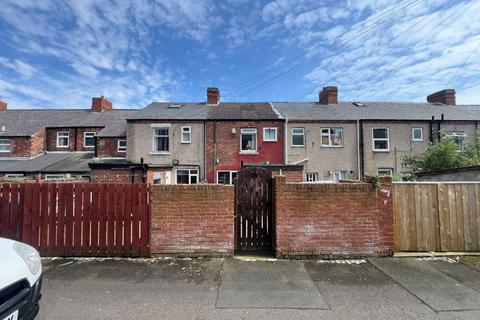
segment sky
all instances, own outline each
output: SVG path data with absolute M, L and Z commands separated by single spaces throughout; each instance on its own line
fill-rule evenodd
M 141 108 L 153 101 L 206 101 L 206 87 L 213 86 L 220 88 L 222 101 L 317 101 L 320 88 L 329 85 L 338 86 L 340 101 L 425 101 L 428 94 L 447 88 L 456 88 L 458 104 L 480 104 L 480 0 L 267 0 L 263 1 L 247 0 L 74 0 L 2 0 L 0 11 L 0 99 L 9 103 L 9 108 L 89 108 L 92 97 L 103 95 L 113 102 L 115 108 Z

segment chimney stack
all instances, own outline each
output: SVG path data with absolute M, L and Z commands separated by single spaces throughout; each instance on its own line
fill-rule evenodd
M 103 96 L 99 97 L 93 97 L 92 100 L 91 112 L 102 112 L 106 110 L 112 110 L 113 107 L 111 102 L 107 100 L 108 99 Z
M 335 86 L 326 86 L 328 87 L 323 87 L 323 89 L 319 94 L 319 100 L 320 104 L 328 105 L 333 104 L 338 104 L 338 88 Z
M 207 90 L 207 104 L 209 104 L 218 105 L 220 101 L 220 93 L 218 88 L 214 87 L 208 87 Z
M 445 89 L 434 93 L 427 96 L 427 101 L 430 103 L 439 103 L 447 105 L 456 105 L 456 91 L 453 89 Z
M 0 100 L 0 110 L 7 110 L 8 105 L 7 103 Z

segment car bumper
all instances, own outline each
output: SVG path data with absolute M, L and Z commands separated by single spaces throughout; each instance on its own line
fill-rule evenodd
M 39 303 L 41 296 L 42 277 L 41 276 L 33 286 L 29 286 L 27 281 L 25 280 L 20 281 L 4 289 L 0 293 L 0 320 L 3 320 L 13 313 L 18 310 L 18 320 L 30 320 L 35 318 L 39 311 Z

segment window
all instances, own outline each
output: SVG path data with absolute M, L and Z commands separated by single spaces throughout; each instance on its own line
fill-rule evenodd
M 347 178 L 347 171 L 339 170 L 334 170 L 332 174 L 334 183 L 335 182 L 337 182 L 341 180 L 346 180 Z
M 162 152 L 166 153 L 169 152 L 169 127 L 156 127 L 152 130 L 154 130 L 154 134 L 153 151 L 156 152 Z
M 177 179 L 177 184 L 194 184 L 198 183 L 199 177 L 198 170 L 196 169 L 182 169 L 176 171 Z
M 393 169 L 389 168 L 379 168 L 377 171 L 377 175 L 380 176 L 392 176 L 393 172 Z
M 228 185 L 232 185 L 235 183 L 237 176 L 237 171 L 218 171 L 217 174 L 217 183 L 220 184 Z
M 423 141 L 423 129 L 421 128 L 412 128 L 412 140 L 415 141 Z
M 182 126 L 181 129 L 181 143 L 191 143 L 191 127 L 189 126 Z
M 444 132 L 443 135 L 448 138 L 452 139 L 455 144 L 457 144 L 459 152 L 460 151 L 464 151 L 465 149 L 465 141 L 464 141 L 467 136 L 464 132 L 460 132 L 456 131 L 458 132 Z
M 310 172 L 305 174 L 306 178 L 306 182 L 314 182 L 318 181 L 318 173 L 314 172 Z
M 277 140 L 277 128 L 263 128 L 263 141 L 270 142 L 278 141 Z
M 45 180 L 64 180 L 65 178 L 66 177 L 62 174 L 46 174 L 44 177 Z
M 127 150 L 127 140 L 125 139 L 119 139 L 117 142 L 117 152 L 126 152 Z
M 57 132 L 57 147 L 62 148 L 67 148 L 69 145 L 69 132 Z
M 0 139 L 0 152 L 3 153 L 9 153 L 11 150 L 11 140 L 9 139 Z
M 303 147 L 305 142 L 304 132 L 304 128 L 292 128 L 292 146 L 297 147 Z
M 24 174 L 6 174 L 5 177 L 8 178 L 15 179 L 19 179 L 24 177 Z
M 373 144 L 373 151 L 377 151 L 384 152 L 389 151 L 389 129 L 387 128 L 373 128 L 372 130 Z
M 162 184 L 162 179 L 161 172 L 153 172 L 153 184 Z
M 257 150 L 257 129 L 255 128 L 242 128 L 241 131 L 241 152 L 251 153 L 255 153 Z
M 95 147 L 95 139 L 96 133 L 94 132 L 84 132 L 84 147 L 87 148 Z
M 322 128 L 321 131 L 321 146 L 328 147 L 342 147 L 343 145 L 343 129 L 341 128 Z

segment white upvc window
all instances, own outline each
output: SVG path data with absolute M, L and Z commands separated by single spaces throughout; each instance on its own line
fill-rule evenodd
M 386 152 L 390 151 L 389 146 L 389 128 L 374 128 L 372 129 L 373 151 L 380 152 Z
M 96 132 L 84 132 L 84 147 L 87 148 L 91 148 L 95 147 L 95 142 Z
M 423 128 L 412 128 L 412 141 L 422 141 L 424 140 L 423 135 Z
M 9 153 L 11 150 L 11 139 L 0 139 L 0 153 Z
M 454 143 L 457 144 L 459 152 L 460 151 L 464 151 L 465 149 L 465 139 L 467 136 L 464 132 L 458 131 L 454 131 L 450 132 L 444 132 L 443 135 L 453 140 Z
M 153 152 L 164 153 L 168 153 L 170 149 L 169 148 L 169 135 L 170 127 L 168 126 L 157 126 L 153 127 Z
M 127 140 L 125 139 L 118 139 L 117 142 L 117 152 L 126 152 L 127 150 Z
M 392 176 L 393 174 L 393 169 L 389 168 L 378 168 L 377 171 L 377 175 L 380 176 Z
M 61 174 L 45 174 L 44 179 L 47 180 L 63 180 L 65 179 L 65 175 Z
M 332 175 L 333 181 L 336 182 L 340 181 L 341 180 L 346 180 L 347 178 L 347 171 L 343 170 L 333 170 Z
M 316 172 L 309 172 L 305 173 L 305 178 L 306 182 L 314 182 L 318 181 L 318 173 Z
M 162 181 L 162 173 L 157 171 L 154 171 L 153 174 L 153 184 L 160 184 L 164 183 Z
M 5 176 L 6 178 L 10 178 L 15 179 L 24 178 L 24 174 L 6 174 Z
M 305 143 L 305 129 L 303 128 L 292 128 L 292 138 L 291 145 L 294 147 L 304 147 Z
M 198 169 L 177 169 L 176 172 L 176 183 L 179 184 L 197 184 L 199 181 L 199 174 Z
M 217 183 L 220 184 L 228 185 L 232 185 L 235 183 L 237 176 L 237 171 L 217 171 Z
M 243 128 L 241 129 L 240 140 L 240 152 L 243 153 L 256 153 L 257 151 L 257 129 L 255 128 Z
M 270 142 L 276 142 L 277 140 L 277 128 L 263 128 L 263 141 Z
M 60 148 L 68 148 L 69 144 L 69 132 L 67 131 L 61 131 L 57 132 L 57 147 Z
M 182 143 L 186 144 L 191 143 L 192 133 L 191 126 L 182 126 L 181 129 L 181 143 Z
M 321 146 L 324 147 L 342 147 L 343 145 L 343 128 L 321 128 Z

